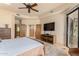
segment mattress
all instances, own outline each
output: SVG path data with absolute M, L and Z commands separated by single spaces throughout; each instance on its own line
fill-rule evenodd
M 36 41 L 29 38 L 24 37 L 22 38 L 17 38 L 13 40 L 2 40 L 2 42 L 0 42 L 0 56 L 15 56 L 22 51 L 28 51 L 37 47 L 43 46 L 41 43 Z

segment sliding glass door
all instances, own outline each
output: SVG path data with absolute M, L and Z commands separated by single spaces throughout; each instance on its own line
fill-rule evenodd
M 79 46 L 79 42 L 78 44 L 79 38 L 78 39 L 79 28 L 79 24 L 78 26 L 79 22 L 78 23 L 79 19 L 79 8 L 77 8 L 71 12 L 67 14 L 67 43 L 66 43 L 69 48 L 78 48 Z

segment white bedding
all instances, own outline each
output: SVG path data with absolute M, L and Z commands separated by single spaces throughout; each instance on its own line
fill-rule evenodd
M 34 48 L 41 46 L 44 46 L 42 44 L 38 42 L 28 38 L 24 37 L 22 38 L 17 38 L 14 40 L 2 40 L 2 42 L 0 42 L 0 56 L 15 56 L 22 51 L 27 51 Z

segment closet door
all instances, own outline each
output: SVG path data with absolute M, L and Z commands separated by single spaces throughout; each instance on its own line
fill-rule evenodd
M 37 24 L 36 27 L 35 35 L 36 39 L 40 39 L 41 37 L 41 24 Z

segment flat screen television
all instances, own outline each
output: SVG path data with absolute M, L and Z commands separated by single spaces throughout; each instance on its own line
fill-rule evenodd
M 48 23 L 44 24 L 44 31 L 54 31 L 55 29 L 55 22 L 50 22 L 52 23 Z

